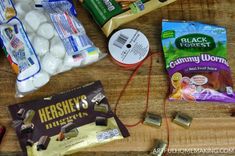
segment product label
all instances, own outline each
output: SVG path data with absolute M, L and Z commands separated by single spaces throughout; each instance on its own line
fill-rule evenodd
M 34 0 L 35 4 L 35 6 L 41 8 L 39 7 L 44 7 L 42 6 L 49 2 L 51 3 L 55 2 L 58 3 L 63 4 L 65 5 L 61 5 L 61 8 L 63 8 L 63 10 L 69 9 L 71 13 L 75 16 L 77 15 L 76 9 L 75 9 L 74 5 L 71 4 L 73 4 L 73 0 Z M 64 3 L 65 1 L 70 2 L 68 3 Z M 56 9 L 55 6 L 54 8 L 50 8 L 52 9 Z M 57 10 L 58 11 L 61 9 Z
M 108 20 L 117 15 L 123 12 L 122 8 L 120 4 L 114 0 L 86 0 L 83 2 L 83 6 L 88 9 L 91 13 L 93 17 L 100 26 L 103 26 Z
M 76 19 L 77 18 L 70 13 L 72 12 L 68 12 L 72 6 L 72 4 L 66 1 L 62 1 L 56 2 L 58 1 L 54 2 L 43 2 L 43 7 L 47 10 L 56 29 L 59 35 L 65 46 L 67 54 L 70 55 L 76 55 L 81 53 L 82 51 L 87 49 L 93 46 L 93 44 L 86 34 L 84 28 L 80 22 Z
M 98 141 L 101 142 L 106 140 L 111 139 L 115 137 L 119 137 L 120 135 L 120 133 L 118 129 L 110 129 L 112 130 L 108 130 L 101 132 L 99 132 L 96 136 Z
M 216 48 L 216 45 L 214 39 L 210 36 L 202 34 L 188 34 L 190 35 L 185 35 L 180 37 L 176 39 L 175 43 L 177 48 L 179 49 L 191 51 L 208 51 L 212 50 Z
M 125 64 L 136 64 L 144 60 L 148 54 L 149 50 L 149 44 L 148 40 L 144 34 L 137 30 L 131 29 L 124 29 L 117 32 L 110 38 L 109 45 L 109 50 L 111 55 L 114 59 L 120 63 Z
M 140 0 L 137 0 L 137 1 L 133 3 L 129 6 L 133 14 L 139 13 L 141 11 L 145 9 L 144 3 Z
M 0 24 L 5 23 L 12 18 L 16 16 L 16 12 L 12 3 L 11 0 L 1 0 L 0 5 Z
M 202 75 L 196 75 L 191 78 L 191 82 L 196 85 L 201 86 L 207 83 L 208 82 L 208 78 Z
M 121 1 L 117 2 L 116 0 L 84 0 L 82 3 L 85 8 L 91 13 L 95 21 L 101 26 L 102 26 L 107 22 L 113 17 L 122 13 L 130 9 L 132 14 L 135 14 L 145 9 L 144 4 L 147 0 L 138 0 L 135 2 L 131 2 L 125 1 L 127 2 Z
M 173 69 L 180 65 L 184 65 L 186 63 L 193 63 L 197 64 L 206 63 L 220 63 L 228 67 L 227 57 L 226 36 L 226 30 L 219 28 L 206 27 L 201 30 L 192 24 L 192 25 L 186 23 L 181 25 L 189 26 L 183 30 L 179 28 L 177 23 L 176 26 L 175 30 L 173 30 L 165 23 L 166 30 L 163 31 L 162 36 L 163 48 L 165 53 L 166 59 L 167 68 Z M 191 30 L 196 33 L 187 33 Z M 178 31 L 176 34 L 176 30 Z
M 18 73 L 19 73 L 18 77 L 18 81 L 22 81 L 29 78 L 35 74 L 40 70 L 40 65 L 36 55 L 28 38 L 24 30 L 22 25 L 18 19 L 14 18 L 7 23 L 8 24 L 3 25 L 0 27 L 1 31 L 0 36 L 6 50 L 8 59 L 10 62 L 14 70 Z

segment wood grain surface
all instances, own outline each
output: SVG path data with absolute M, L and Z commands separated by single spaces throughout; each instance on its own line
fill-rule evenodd
M 211 24 L 215 24 L 226 27 L 228 32 L 228 53 L 234 81 L 235 83 L 235 1 L 231 0 L 177 0 L 177 2 L 165 7 L 152 12 L 147 15 L 125 25 L 121 28 L 133 28 L 141 30 L 149 39 L 152 51 L 157 52 L 158 56 L 154 58 L 154 63 L 151 90 L 149 112 L 163 115 L 163 103 L 168 91 L 168 80 L 165 70 L 160 37 L 161 31 L 161 23 L 162 19 L 199 21 Z M 11 121 L 7 106 L 13 104 L 43 97 L 97 80 L 101 80 L 103 84 L 108 98 L 112 107 L 113 107 L 119 93 L 131 73 L 131 71 L 121 69 L 110 61 L 108 57 L 99 62 L 87 67 L 79 69 L 74 69 L 66 73 L 58 75 L 52 78 L 48 85 L 33 94 L 21 99 L 14 98 L 16 76 L 13 72 L 3 53 L 0 53 L 0 123 L 7 127 L 6 135 L 0 147 L 0 155 L 19 155 L 21 150 L 14 130 L 11 126 Z M 212 149 L 221 149 L 230 154 L 235 156 L 235 118 L 230 118 L 230 113 L 231 109 L 235 109 L 235 105 L 231 104 L 211 103 L 206 102 L 200 103 L 174 102 L 167 102 L 167 114 L 169 119 L 175 111 L 180 111 L 189 114 L 194 118 L 193 123 L 191 128 L 186 130 L 174 124 L 170 123 L 170 149 L 194 149 L 194 148 L 211 150 Z M 166 140 L 167 136 L 165 122 L 162 127 L 158 129 L 143 125 L 129 129 L 131 137 L 102 146 L 85 150 L 80 153 L 73 155 L 89 156 L 93 155 L 102 156 L 113 156 L 146 155 L 150 151 L 154 144 L 155 139 L 161 139 Z M 141 118 L 145 102 L 147 85 L 147 77 L 148 73 L 147 64 L 141 68 L 135 79 L 131 84 L 120 102 L 117 113 L 121 120 L 125 123 L 132 123 Z M 102 51 L 107 52 L 107 39 L 96 24 L 92 20 L 89 14 L 77 3 L 78 13 L 78 17 L 86 27 L 87 32 L 96 45 L 102 49 Z M 194 155 L 217 155 L 215 154 L 206 154 L 199 153 Z M 172 155 L 186 155 L 179 152 Z

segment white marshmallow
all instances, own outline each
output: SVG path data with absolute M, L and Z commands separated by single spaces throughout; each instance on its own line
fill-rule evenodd
M 42 23 L 46 22 L 47 20 L 46 16 L 41 12 L 37 10 L 33 10 L 29 12 L 28 12 L 25 17 L 25 21 L 30 25 L 28 26 L 31 26 L 34 31 L 36 31 Z
M 54 35 L 54 28 L 52 24 L 48 23 L 44 23 L 40 25 L 38 29 L 37 34 L 47 39 L 51 39 Z
M 98 49 L 95 50 L 90 52 L 87 52 L 87 51 L 83 53 L 84 58 L 84 62 L 83 60 L 82 65 L 87 65 L 95 62 L 99 60 L 99 53 L 100 53 Z
M 55 36 L 51 41 L 50 46 L 50 53 L 54 56 L 58 58 L 62 58 L 60 59 L 64 58 L 66 51 L 66 50 L 63 43 L 60 38 Z
M 17 84 L 17 88 L 20 93 L 28 93 L 34 91 L 36 89 L 33 84 L 32 78 L 26 80 L 19 82 L 21 81 L 17 81 L 16 86 Z
M 26 2 L 22 1 L 23 2 L 18 2 L 15 4 L 15 8 L 17 12 L 17 16 L 20 18 L 24 18 L 25 14 L 31 10 L 31 6 Z
M 49 82 L 50 78 L 49 74 L 45 72 L 42 71 L 40 72 L 34 76 L 33 83 L 36 88 L 39 88 L 45 85 Z
M 65 55 L 64 64 L 66 66 L 73 67 L 77 67 L 81 66 L 81 64 L 83 60 L 84 59 L 82 55 L 73 56 L 69 56 L 68 54 Z
M 24 20 L 22 20 L 22 23 L 26 32 L 29 33 L 35 32 L 34 31 L 31 27 L 32 26 L 29 26 L 27 22 Z
M 41 15 L 38 17 L 41 21 L 41 23 L 48 22 L 48 19 L 44 13 L 45 10 L 39 10 L 41 11 L 35 10 L 37 11 L 39 11 L 37 12 Z
M 39 36 L 35 36 L 33 42 L 33 46 L 37 55 L 39 56 L 43 56 L 44 55 L 48 52 L 49 52 L 49 42 L 48 40 L 44 38 Z
M 42 65 L 42 69 L 51 75 L 55 75 L 58 69 L 61 65 L 62 64 L 62 60 L 55 57 L 49 53 L 47 53 L 43 58 L 41 64 Z

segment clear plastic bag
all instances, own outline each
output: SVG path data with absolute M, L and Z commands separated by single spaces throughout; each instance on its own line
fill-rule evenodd
M 16 97 L 22 97 L 27 94 L 35 91 L 49 82 L 51 76 L 70 70 L 73 68 L 78 67 L 85 66 L 98 61 L 105 56 L 93 43 L 86 34 L 85 29 L 76 16 L 77 15 L 73 4 L 70 0 L 61 0 L 39 1 L 35 4 L 34 0 L 15 0 L 15 2 L 4 0 L 0 2 L 3 7 L 0 10 L 1 15 L 0 22 L 1 22 L 0 29 L 1 44 L 13 69 L 17 73 L 16 90 L 17 90 Z

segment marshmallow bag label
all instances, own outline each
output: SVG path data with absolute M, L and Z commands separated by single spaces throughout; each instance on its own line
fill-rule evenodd
M 7 52 L 9 52 L 8 55 L 9 60 L 11 64 L 14 69 L 18 74 L 17 80 L 19 81 L 23 81 L 28 79 L 39 72 L 40 70 L 40 64 L 33 48 L 26 34 L 22 25 L 18 19 L 14 18 L 10 20 L 6 26 L 2 25 L 0 29 L 1 32 L 0 36 L 4 45 L 9 45 L 5 47 Z
M 76 17 L 77 14 L 73 4 L 70 0 L 60 0 L 40 1 L 26 0 L 4 1 L 4 0 L 0 2 L 0 15 L 1 13 L 0 22 L 0 29 L 1 45 L 14 71 L 18 74 L 16 84 L 17 96 L 21 97 L 36 90 L 45 85 L 49 82 L 51 76 L 70 70 L 73 68 L 84 66 L 96 62 L 104 56 L 100 51 L 93 43 L 86 34 L 85 29 L 78 19 Z
M 68 3 L 65 1 L 57 1 L 53 2 L 49 2 L 51 3 L 46 2 L 42 2 L 42 4 L 45 9 L 49 14 L 52 21 L 53 22 L 56 29 L 66 48 L 68 55 L 75 55 L 80 53 L 84 50 L 93 47 L 93 44 L 85 33 L 85 31 L 82 25 L 77 19 L 75 16 L 69 16 L 67 11 L 66 10 L 70 9 L 72 7 L 70 3 Z M 62 13 L 61 10 L 65 10 Z
M 227 33 L 225 28 L 196 22 L 185 22 L 163 21 L 162 40 L 163 48 L 166 62 L 166 66 L 170 79 L 170 92 L 171 90 L 170 100 L 202 101 L 222 102 L 233 103 L 235 102 L 235 94 L 233 91 L 233 85 L 230 68 L 227 59 Z

